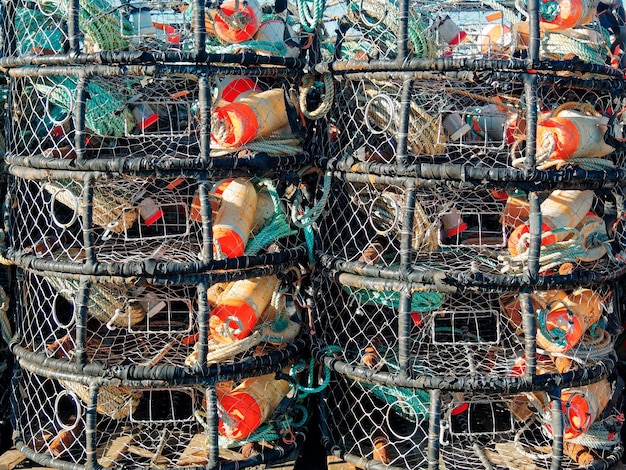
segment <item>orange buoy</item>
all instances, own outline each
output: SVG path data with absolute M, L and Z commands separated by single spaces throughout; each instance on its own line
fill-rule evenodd
M 586 432 L 589 428 L 599 417 L 608 403 L 612 394 L 611 387 L 606 377 L 598 382 L 584 386 L 563 390 L 561 394 L 561 400 L 563 413 L 565 420 L 564 434 L 563 438 L 567 440 L 575 438 Z
M 230 103 L 252 91 L 260 92 L 261 90 L 256 81 L 248 77 L 225 77 L 217 83 L 218 94 L 217 99 L 225 101 Z
M 273 295 L 279 284 L 279 280 L 276 275 L 234 281 L 228 286 L 217 302 L 216 306 L 212 309 L 209 321 L 210 332 L 215 340 L 219 342 L 229 342 L 247 337 L 261 319 L 265 320 L 263 314 L 270 303 Z
M 539 121 L 537 128 L 537 156 L 545 159 L 556 160 L 565 160 L 582 157 L 591 158 L 605 157 L 615 149 L 604 142 L 604 137 L 607 131 L 607 119 L 602 116 L 590 116 L 575 110 L 566 109 L 561 111 L 556 115 Z
M 528 219 L 530 211 L 529 203 L 525 194 L 509 194 L 504 206 L 502 215 L 500 220 L 503 226 L 517 227 L 518 225 L 526 223 Z
M 211 126 L 212 126 L 212 138 L 218 144 L 225 147 L 239 147 L 260 137 L 265 137 L 283 128 L 289 124 L 287 115 L 284 91 L 280 87 L 260 92 L 252 92 L 242 97 L 238 97 L 234 102 L 218 107 L 213 111 Z
M 240 440 L 248 437 L 273 414 L 280 402 L 290 392 L 290 382 L 283 380 L 276 380 L 274 374 L 259 376 L 245 379 L 242 383 L 231 391 L 223 395 L 219 401 L 221 409 L 218 425 L 219 432 L 228 438 Z
M 251 40 L 256 33 L 259 27 L 262 14 L 262 10 L 259 4 L 256 0 L 226 0 L 221 4 L 220 8 L 213 12 L 213 31 L 220 39 L 228 43 L 238 43 Z
M 547 31 L 560 31 L 591 22 L 596 9 L 597 2 L 582 0 L 548 0 L 542 0 L 542 7 L 557 7 L 552 11 L 540 14 L 540 20 Z
M 223 190 L 220 204 L 213 227 L 214 248 L 216 253 L 220 253 L 228 258 L 242 256 L 252 228 L 257 201 L 256 190 L 251 182 L 243 178 L 238 178 L 231 181 Z
M 561 353 L 571 350 L 581 339 L 588 328 L 600 319 L 603 300 L 601 296 L 591 289 L 579 289 L 564 297 L 555 299 L 546 305 L 547 312 L 537 332 L 537 345 L 547 351 Z
M 555 190 L 541 203 L 542 223 L 542 234 L 548 233 L 557 228 L 572 228 L 578 225 L 591 208 L 595 193 L 591 190 Z M 530 232 L 527 224 L 517 226 L 508 239 L 508 248 L 511 255 L 516 256 L 526 251 L 529 245 L 528 238 L 524 236 Z M 565 239 L 571 234 L 567 233 L 553 233 L 542 237 L 541 245 L 545 246 Z
M 500 58 L 510 54 L 510 52 L 512 41 L 512 32 L 510 27 L 502 23 L 494 23 L 486 26 L 481 32 L 478 38 L 478 44 L 482 54 L 485 54 L 495 58 Z

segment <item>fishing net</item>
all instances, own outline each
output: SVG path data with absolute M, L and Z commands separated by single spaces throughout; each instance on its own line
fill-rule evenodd
M 148 256 L 156 259 L 181 263 L 198 261 L 203 248 L 201 206 L 197 180 L 191 177 L 162 178 L 108 177 L 95 182 L 68 178 L 64 179 L 14 178 L 9 189 L 13 200 L 30 200 L 30 207 L 16 207 L 10 222 L 11 232 L 18 254 L 75 263 L 85 259 L 85 230 L 90 234 L 96 259 L 102 263 L 121 265 L 128 262 L 141 260 Z M 291 224 L 287 194 L 292 198 L 294 193 L 285 193 L 292 186 L 291 182 L 265 178 L 253 178 L 240 181 L 249 181 L 254 191 L 256 214 L 249 222 L 247 237 L 247 253 L 254 255 L 278 248 L 286 249 L 298 246 L 298 229 Z M 210 183 L 209 200 L 215 217 L 220 206 L 222 188 L 234 178 L 221 178 Z M 85 218 L 85 199 L 88 193 L 92 195 L 89 204 L 91 220 Z
M 499 72 L 485 72 L 483 79 L 477 82 L 473 73 L 467 71 L 467 80 L 464 75 L 428 80 L 418 74 L 411 82 L 382 78 L 374 80 L 342 80 L 343 84 L 337 91 L 333 107 L 328 116 L 334 128 L 328 149 L 348 163 L 429 163 L 441 165 L 470 164 L 479 168 L 524 168 L 526 164 L 525 149 L 526 114 L 523 85 L 518 76 L 511 75 L 507 80 L 495 78 Z M 559 87 L 547 85 L 538 91 L 538 105 L 542 112 L 539 116 L 539 131 L 536 166 L 540 169 L 568 166 L 590 170 L 614 168 L 623 161 L 623 153 L 619 144 L 609 139 L 621 135 L 621 130 L 610 124 L 609 117 L 622 106 L 610 93 L 594 89 L 590 81 L 589 88 L 569 87 L 567 93 L 561 93 Z M 564 146 L 563 136 L 555 137 L 548 129 L 557 128 L 566 117 L 575 119 L 581 132 L 594 142 L 588 146 L 587 151 L 569 155 L 555 151 L 555 146 Z M 406 131 L 407 155 L 398 156 L 397 149 L 400 136 Z M 403 87 L 409 87 L 409 103 L 402 102 Z M 407 130 L 402 127 L 406 117 L 409 121 Z M 343 113 L 343 109 L 351 109 L 352 113 Z
M 493 277 L 502 274 L 518 277 L 528 265 L 528 241 L 527 228 L 529 221 L 529 200 L 525 191 L 502 191 L 478 184 L 471 191 L 446 185 L 433 185 L 432 189 L 419 184 L 415 186 L 405 180 L 375 175 L 364 177 L 347 172 L 331 181 L 326 211 L 317 223 L 321 252 L 356 266 L 364 265 L 397 270 L 408 239 L 406 232 L 410 234 L 410 258 L 416 272 L 441 271 L 453 278 L 477 270 Z M 544 217 L 545 224 L 539 261 L 541 273 L 563 273 L 587 269 L 608 274 L 621 266 L 621 230 L 615 210 L 621 203 L 621 190 L 592 192 L 574 189 L 570 192 L 546 191 L 541 193 L 541 205 L 546 213 L 556 213 L 568 206 L 563 197 L 571 197 L 582 204 L 576 217 L 559 219 L 568 226 L 556 227 L 556 218 Z M 590 210 L 596 217 L 588 217 Z M 558 200 L 558 206 L 551 204 Z
M 552 452 L 552 441 L 546 430 L 551 418 L 550 413 L 532 409 L 524 418 L 516 416 L 520 398 L 516 396 L 475 393 L 436 394 L 432 397 L 426 393 L 418 395 L 394 386 L 392 393 L 383 394 L 373 386 L 345 377 L 337 377 L 331 384 L 321 404 L 321 412 L 327 421 L 324 430 L 329 450 L 334 445 L 341 445 L 344 460 L 356 463 L 359 458 L 367 459 L 369 465 L 379 465 L 383 468 L 426 468 L 429 462 L 436 462 L 440 467 L 460 469 L 483 468 L 551 468 L 555 458 Z M 579 468 L 589 465 L 601 465 L 602 461 L 616 463 L 620 457 L 620 445 L 613 432 L 619 432 L 620 397 L 614 396 L 601 417 L 592 428 L 577 438 L 564 443 L 564 454 L 559 463 L 559 468 Z M 333 413 L 333 409 L 343 409 L 344 413 Z M 432 452 L 434 446 L 440 454 Z

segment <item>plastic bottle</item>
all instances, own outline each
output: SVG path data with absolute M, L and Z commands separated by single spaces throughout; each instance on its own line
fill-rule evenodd
M 231 391 L 223 395 L 219 401 L 222 411 L 218 424 L 219 432 L 228 438 L 240 440 L 248 437 L 273 414 L 281 400 L 290 392 L 290 382 L 283 380 L 276 380 L 274 374 L 259 376 L 245 379 L 241 384 Z
M 213 13 L 213 31 L 220 39 L 228 43 L 238 43 L 252 39 L 256 33 L 259 27 L 262 14 L 262 10 L 259 4 L 256 0 L 226 0 L 221 5 L 219 9 Z
M 578 289 L 565 297 L 549 302 L 545 307 L 549 309 L 544 318 L 545 327 L 537 329 L 537 345 L 548 352 L 563 353 L 573 348 L 581 339 L 588 328 L 600 319 L 603 299 L 600 295 L 589 289 Z
M 541 203 L 542 223 L 542 233 L 548 232 L 556 228 L 570 228 L 575 227 L 580 223 L 591 208 L 595 193 L 591 190 L 555 190 Z M 511 255 L 516 256 L 528 249 L 528 241 L 522 243 L 522 236 L 530 232 L 528 224 L 518 225 L 509 238 L 508 243 L 508 248 Z M 544 246 L 564 240 L 570 234 L 566 233 L 553 233 L 542 238 L 541 245 Z
M 252 183 L 242 178 L 237 178 L 230 182 L 222 192 L 222 199 L 213 226 L 213 236 L 216 253 L 220 253 L 228 258 L 242 256 L 252 228 L 257 201 L 256 191 Z
M 444 16 L 446 17 L 441 18 L 435 23 L 435 27 L 441 38 L 444 42 L 451 46 L 456 45 L 460 43 L 467 37 L 467 33 L 459 28 L 450 17 L 449 15 Z
M 227 147 L 238 147 L 258 138 L 267 136 L 289 124 L 286 108 L 284 91 L 280 87 L 260 92 L 252 92 L 241 98 L 237 98 L 234 102 L 218 107 L 213 111 L 212 122 L 212 138 L 220 145 Z
M 276 275 L 234 281 L 224 291 L 217 302 L 216 306 L 212 309 L 209 324 L 211 335 L 218 342 L 229 342 L 247 337 L 261 319 L 265 320 L 263 314 L 270 303 L 273 295 L 279 284 L 279 280 Z
M 604 157 L 612 152 L 614 148 L 604 142 L 604 136 L 607 130 L 607 118 L 603 116 L 590 116 L 575 110 L 566 109 L 561 111 L 556 115 L 539 121 L 537 129 L 537 155 L 547 154 L 549 159 L 556 160 L 566 160 L 579 157 L 594 158 Z

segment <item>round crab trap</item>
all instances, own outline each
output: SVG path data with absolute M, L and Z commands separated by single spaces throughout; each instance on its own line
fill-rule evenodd
M 356 465 L 385 469 L 440 467 L 445 468 L 547 468 L 605 468 L 618 462 L 623 451 L 619 436 L 621 425 L 621 387 L 605 377 L 596 383 L 547 392 L 515 395 L 482 394 L 478 392 L 448 394 L 433 390 L 429 392 L 375 384 L 353 377 L 339 377 L 332 381 L 320 405 L 325 443 L 329 451 Z M 604 394 L 601 402 L 596 401 L 593 394 L 599 390 Z M 564 424 L 557 432 L 554 426 L 562 417 Z M 334 409 L 343 409 L 343 413 L 334 413 Z
M 428 283 L 441 282 L 450 286 L 493 284 L 500 287 L 519 285 L 532 262 L 537 263 L 538 275 L 551 284 L 557 275 L 571 279 L 585 275 L 608 279 L 616 278 L 625 269 L 621 259 L 623 231 L 619 214 L 622 210 L 622 191 L 620 187 L 599 189 L 557 189 L 534 192 L 511 189 L 503 191 L 482 184 L 468 188 L 452 184 L 373 174 L 365 175 L 347 171 L 336 172 L 329 185 L 326 211 L 318 221 L 320 263 L 326 268 L 390 279 L 407 279 L 400 269 L 404 262 L 411 265 L 410 280 Z M 530 249 L 530 231 L 535 222 L 530 200 L 534 196 L 541 214 L 541 238 L 537 259 Z
M 621 459 L 621 379 L 617 376 L 614 346 L 621 329 L 622 228 L 624 165 L 621 109 L 624 78 L 615 44 L 618 32 L 606 30 L 596 18 L 597 2 L 498 2 L 342 1 L 325 11 L 326 28 L 337 32 L 324 41 L 325 61 L 315 66 L 320 89 L 335 96 L 328 115 L 324 154 L 317 160 L 324 171 L 325 210 L 315 224 L 317 262 L 313 290 L 314 355 L 333 370 L 327 395 L 320 401 L 324 441 L 329 452 L 362 468 L 609 468 Z
M 12 41 L 4 56 L 11 60 L 28 56 L 63 55 L 78 47 L 84 55 L 108 54 L 129 61 L 150 55 L 160 61 L 179 62 L 200 52 L 219 54 L 235 54 L 243 51 L 265 57 L 274 57 L 279 61 L 299 57 L 302 46 L 311 38 L 313 30 L 309 26 L 310 14 L 301 22 L 298 14 L 282 5 L 253 0 L 243 4 L 235 1 L 201 4 L 190 0 L 176 1 L 135 0 L 122 2 L 113 0 L 80 1 L 75 5 L 63 0 L 34 2 L 18 1 L 5 13 L 5 30 Z M 79 38 L 72 35 L 72 26 L 81 33 Z
M 89 380 L 83 375 L 48 371 L 47 375 L 30 370 L 38 367 L 23 360 L 24 368 L 16 371 L 16 443 L 23 454 L 49 465 L 59 462 L 78 468 L 153 468 L 158 465 L 173 468 L 194 468 L 210 465 L 228 468 L 244 468 L 282 458 L 302 443 L 308 412 L 298 394 L 299 378 L 291 374 L 293 362 L 285 362 L 282 373 L 258 368 L 259 376 L 247 376 L 241 371 L 232 373 L 230 379 L 209 384 L 169 385 L 160 381 L 122 382 L 96 378 Z
M 16 447 L 33 461 L 60 468 L 245 468 L 283 460 L 302 446 L 308 422 L 307 395 L 315 391 L 312 362 L 306 362 L 302 287 L 313 259 L 312 219 L 319 173 L 312 165 L 317 125 L 300 103 L 316 105 L 317 97 L 299 91 L 305 67 L 316 60 L 318 13 L 273 1 L 47 1 L 16 1 L 2 8 L 3 52 L 0 61 L 8 79 L 6 156 L 8 174 L 2 259 L 16 266 L 14 330 L 2 327 L 16 358 L 12 405 Z
M 294 174 L 294 179 L 223 175 L 205 180 L 185 176 L 170 177 L 118 176 L 89 172 L 79 174 L 31 169 L 15 166 L 10 169 L 14 176 L 9 186 L 9 198 L 16 202 L 9 215 L 9 236 L 13 244 L 7 253 L 16 262 L 26 264 L 28 259 L 44 269 L 63 270 L 70 272 L 96 270 L 95 265 L 103 266 L 100 273 L 148 274 L 145 262 L 148 258 L 162 264 L 158 270 L 163 274 L 199 272 L 214 263 L 235 267 L 235 257 L 239 267 L 285 262 L 298 258 L 306 248 L 302 242 L 302 231 L 292 220 L 298 221 L 297 214 L 292 215 L 289 199 L 301 193 L 293 188 L 300 176 Z M 28 208 L 19 204 L 20 199 L 32 201 Z M 205 230 L 203 219 L 212 224 L 210 231 Z
M 475 75 L 467 71 L 468 76 L 422 78 L 423 72 L 397 78 L 392 74 L 387 78 L 381 73 L 369 72 L 364 80 L 363 73 L 340 77 L 342 84 L 335 95 L 335 105 L 328 116 L 333 128 L 329 151 L 339 156 L 338 161 L 367 167 L 374 163 L 410 165 L 414 163 L 442 165 L 450 170 L 452 177 L 456 165 L 470 165 L 476 167 L 476 177 L 469 171 L 467 177 L 476 178 L 482 168 L 509 172 L 490 175 L 491 181 L 507 173 L 510 179 L 516 172 L 531 166 L 538 170 L 566 168 L 578 168 L 586 170 L 614 170 L 623 164 L 623 146 L 618 139 L 622 133 L 619 121 L 621 102 L 607 87 L 611 83 L 564 77 L 556 85 L 553 77 L 545 77 L 545 83 L 537 89 L 537 143 L 534 162 L 530 163 L 526 154 L 527 104 L 529 95 L 520 74 L 486 70 L 478 83 Z M 406 155 L 398 155 L 399 136 L 406 132 Z M 567 93 L 560 93 L 564 84 L 568 84 Z M 342 109 L 351 109 L 352 113 L 343 113 Z

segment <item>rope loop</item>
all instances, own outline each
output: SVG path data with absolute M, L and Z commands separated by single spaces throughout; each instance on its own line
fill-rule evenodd
M 307 108 L 307 98 L 310 91 L 317 84 L 311 75 L 305 75 L 302 79 L 302 83 L 299 101 L 300 107 L 302 112 L 305 117 L 311 120 L 317 120 L 326 116 L 332 107 L 335 93 L 333 77 L 330 72 L 326 72 L 322 75 L 325 92 L 323 99 L 318 108 L 314 110 L 310 111 Z

